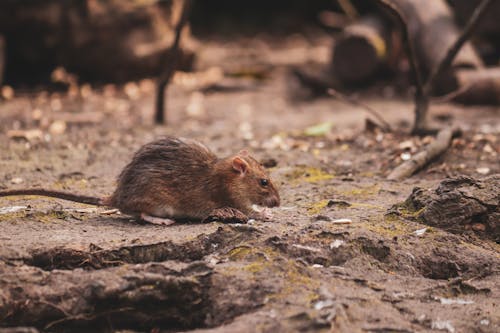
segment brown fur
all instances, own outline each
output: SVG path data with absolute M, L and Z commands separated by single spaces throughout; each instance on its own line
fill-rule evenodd
M 225 207 L 232 207 L 248 214 L 251 210 L 251 205 L 256 204 L 266 206 L 274 206 L 279 205 L 279 194 L 270 180 L 266 189 L 259 185 L 260 178 L 270 178 L 264 169 L 256 160 L 249 156 L 240 156 L 249 166 L 243 174 L 234 169 L 232 163 L 234 157 L 219 159 L 205 147 L 198 143 L 172 138 L 166 138 L 145 145 L 136 153 L 132 160 L 124 169 L 118 179 L 118 185 L 110 200 L 110 204 L 126 213 L 133 214 L 143 213 L 154 216 L 178 218 L 204 218 L 209 215 L 212 210 Z M 173 214 L 164 214 L 158 209 L 163 206 L 171 208 Z

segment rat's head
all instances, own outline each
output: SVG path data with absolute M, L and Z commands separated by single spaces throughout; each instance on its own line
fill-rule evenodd
M 248 207 L 254 204 L 267 207 L 275 207 L 280 205 L 280 197 L 278 192 L 271 180 L 268 173 L 260 163 L 250 156 L 247 151 L 243 150 L 235 156 L 229 158 L 230 166 L 233 175 L 231 183 L 233 193 L 232 194 L 234 199 L 239 205 Z

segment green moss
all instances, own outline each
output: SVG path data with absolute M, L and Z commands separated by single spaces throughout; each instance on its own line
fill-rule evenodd
M 388 217 L 394 219 L 405 219 L 419 222 L 423 223 L 423 214 L 426 208 L 425 206 L 418 209 L 414 209 L 416 208 L 412 206 L 414 205 L 410 205 L 406 202 L 402 202 L 404 203 L 397 204 L 391 207 L 389 211 L 386 215 L 386 219 Z
M 327 199 L 325 199 L 311 204 L 307 209 L 308 214 L 311 215 L 315 215 L 320 213 L 328 204 L 329 200 Z
M 249 246 L 240 246 L 232 249 L 228 252 L 229 259 L 233 261 L 243 260 L 244 259 L 252 253 L 252 248 Z
M 280 262 L 279 266 L 275 269 L 274 274 L 280 277 L 283 282 L 283 286 L 280 291 L 269 296 L 270 299 L 278 300 L 282 300 L 287 298 L 291 295 L 296 293 L 300 290 L 306 291 L 308 295 L 303 300 L 305 304 L 310 304 L 311 301 L 317 297 L 316 293 L 311 291 L 307 292 L 310 289 L 314 290 L 320 287 L 320 282 L 307 275 L 308 268 L 301 266 L 295 261 L 291 259 L 289 259 L 284 262 Z
M 244 270 L 254 274 L 256 274 L 270 267 L 270 264 L 266 262 L 253 262 L 243 267 Z
M 377 184 L 362 188 L 356 188 L 349 190 L 340 191 L 340 195 L 341 194 L 347 197 L 363 198 L 373 196 L 378 194 L 380 190 L 380 186 Z
M 246 278 L 259 280 L 264 276 L 276 278 L 281 285 L 279 291 L 271 293 L 267 295 L 268 299 L 282 301 L 301 291 L 305 296 L 300 298 L 305 304 L 309 304 L 319 296 L 314 292 L 320 286 L 320 282 L 310 277 L 310 268 L 306 267 L 292 259 L 285 259 L 281 252 L 272 247 L 268 246 L 255 248 L 251 246 L 243 245 L 230 250 L 227 254 L 230 260 L 241 262 L 243 265 L 233 265 L 225 268 L 219 273 L 231 275 L 239 274 L 243 271 L 252 274 Z
M 392 238 L 398 236 L 407 235 L 413 231 L 407 224 L 400 220 L 389 219 L 385 218 L 385 219 L 377 223 L 365 224 L 365 228 L 379 235 L 383 236 L 387 238 Z
M 52 188 L 56 190 L 73 189 L 84 189 L 88 188 L 89 182 L 85 179 L 64 178 L 63 180 L 56 182 L 52 183 Z
M 327 173 L 320 169 L 311 167 L 298 167 L 293 170 L 284 176 L 293 183 L 298 184 L 306 182 L 311 183 L 315 183 L 335 178 L 334 175 Z
M 0 215 L 0 222 L 5 221 L 9 221 L 23 219 L 28 219 L 37 221 L 45 223 L 49 223 L 55 220 L 64 220 L 70 217 L 69 213 L 65 211 L 55 210 L 51 210 L 47 212 L 39 211 L 34 212 L 29 210 L 21 211 L 10 213 Z
M 54 221 L 59 219 L 64 220 L 70 217 L 68 213 L 64 211 L 51 210 L 53 211 L 45 212 L 37 212 L 33 214 L 31 214 L 31 217 L 33 217 L 37 220 L 44 223 L 50 223 Z
M 0 215 L 0 222 L 6 221 L 13 220 L 25 217 L 26 216 L 26 212 L 22 211 L 18 211 L 16 212 L 15 212 L 3 214 Z

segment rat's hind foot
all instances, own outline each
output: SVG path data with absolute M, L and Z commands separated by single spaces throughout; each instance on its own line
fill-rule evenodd
M 248 217 L 240 211 L 234 208 L 228 207 L 216 209 L 210 213 L 208 217 L 203 220 L 203 222 L 207 222 L 218 221 L 224 223 L 245 223 L 248 221 Z
M 175 223 L 175 221 L 167 218 L 156 217 L 148 215 L 144 213 L 141 213 L 140 218 L 144 221 L 152 224 L 159 225 L 164 225 L 166 226 L 171 225 Z

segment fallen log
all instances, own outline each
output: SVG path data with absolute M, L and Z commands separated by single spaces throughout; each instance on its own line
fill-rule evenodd
M 174 1 L 72 1 L 48 0 L 22 2 L 16 1 L 0 1 L 0 32 L 8 42 L 5 80 L 23 83 L 48 79 L 52 70 L 57 66 L 62 66 L 67 70 L 78 75 L 82 80 L 113 81 L 126 81 L 155 75 L 160 71 L 164 56 L 174 39 Z M 188 70 L 193 60 L 193 52 L 185 50 L 178 63 Z M 183 39 L 186 43 L 189 38 L 187 33 Z
M 455 24 L 451 10 L 444 0 L 388 0 L 388 2 L 397 7 L 404 17 L 408 28 L 409 36 L 412 40 L 417 57 L 422 69 L 424 70 L 427 77 L 437 67 L 445 57 L 450 48 L 460 36 L 460 32 Z M 462 47 L 453 60 L 450 67 L 439 76 L 437 80 L 441 93 L 446 93 L 452 91 L 452 87 L 445 86 L 440 82 L 450 82 L 446 80 L 453 76 L 456 69 L 463 68 L 479 68 L 483 67 L 483 63 L 470 42 L 466 42 Z
M 500 67 L 491 67 L 493 68 L 488 68 L 473 70 L 467 69 L 457 70 L 455 74 L 455 78 L 454 82 L 457 93 L 449 100 L 463 104 L 488 105 L 500 105 Z
M 381 18 L 373 16 L 367 16 L 345 27 L 341 35 L 336 41 L 333 47 L 331 63 L 333 75 L 342 82 L 348 84 L 356 84 L 365 82 L 376 74 L 381 68 L 387 56 L 388 50 L 388 30 Z

